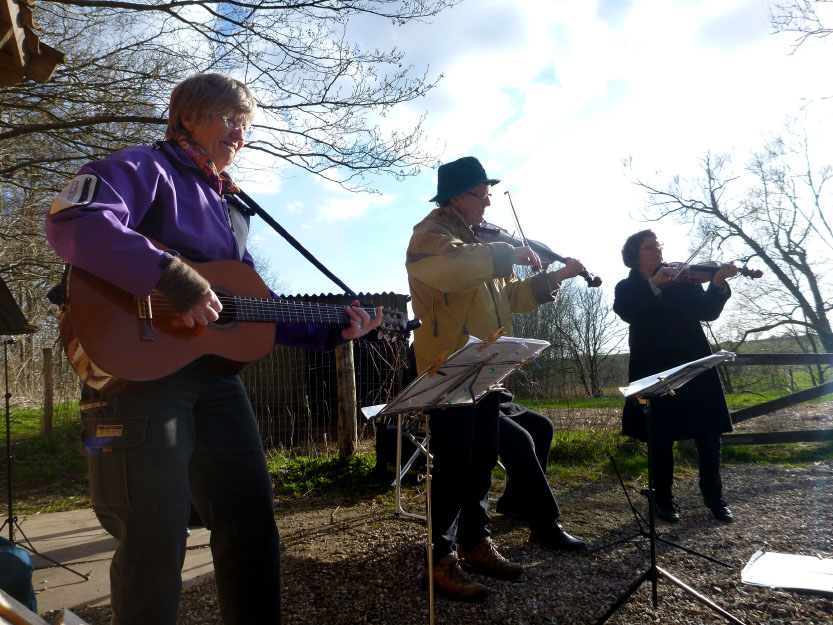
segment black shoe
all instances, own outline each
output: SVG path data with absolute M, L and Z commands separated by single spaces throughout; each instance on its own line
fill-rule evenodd
M 495 505 L 495 509 L 497 513 L 510 517 L 518 518 L 522 518 L 523 516 L 520 510 L 516 507 L 511 504 L 508 504 L 502 501 L 502 499 L 498 499 Z
M 679 506 L 672 500 L 656 500 L 654 504 L 654 512 L 656 516 L 670 523 L 677 523 L 680 519 Z
M 545 548 L 566 551 L 579 551 L 585 549 L 586 545 L 585 541 L 575 538 L 570 535 L 557 523 L 553 523 L 553 527 L 544 531 L 534 531 L 530 534 L 529 543 L 533 545 L 540 546 Z
M 714 517 L 718 520 L 727 523 L 732 523 L 734 520 L 734 516 L 731 510 L 722 500 L 713 505 L 708 505 Z

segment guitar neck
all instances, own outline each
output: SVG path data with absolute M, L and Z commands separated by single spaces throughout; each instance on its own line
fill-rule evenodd
M 295 302 L 236 296 L 223 298 L 224 307 L 231 303 L 231 313 L 236 321 L 283 323 L 316 323 L 338 325 L 344 325 L 348 323 L 349 319 L 343 306 L 304 302 Z M 375 318 L 375 308 L 364 308 L 371 319 Z

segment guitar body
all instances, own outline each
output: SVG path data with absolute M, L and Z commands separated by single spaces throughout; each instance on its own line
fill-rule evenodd
M 72 267 L 67 279 L 67 299 L 59 319 L 62 339 L 68 359 L 79 377 L 92 388 L 113 393 L 123 391 L 133 384 L 155 380 L 175 372 L 199 358 L 208 357 L 207 365 L 211 370 L 230 374 L 238 372 L 248 363 L 264 357 L 274 344 L 275 328 L 273 323 L 239 321 L 225 309 L 218 321 L 205 326 L 190 328 L 172 323 L 180 318 L 160 292 L 154 290 L 149 298 L 140 299 L 77 267 Z M 207 279 L 226 308 L 226 295 L 270 299 L 268 289 L 256 272 L 247 265 L 230 259 L 203 263 L 186 262 Z

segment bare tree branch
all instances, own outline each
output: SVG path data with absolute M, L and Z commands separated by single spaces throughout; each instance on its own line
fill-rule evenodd
M 652 220 L 670 219 L 691 225 L 696 230 L 715 233 L 725 251 L 737 252 L 745 261 L 764 264 L 767 276 L 757 284 L 743 285 L 744 314 L 761 322 L 748 333 L 762 334 L 780 327 L 802 330 L 802 334 L 815 336 L 826 351 L 833 352 L 833 334 L 829 318 L 833 297 L 826 275 L 833 259 L 833 233 L 825 216 L 831 200 L 826 184 L 831 174 L 830 165 L 812 166 L 807 133 L 795 133 L 788 128 L 783 135 L 769 141 L 749 159 L 743 175 L 733 175 L 728 157 L 707 155 L 702 161 L 702 178 L 682 183 L 677 176 L 666 186 L 654 185 L 640 180 L 636 181 L 649 195 L 647 212 Z

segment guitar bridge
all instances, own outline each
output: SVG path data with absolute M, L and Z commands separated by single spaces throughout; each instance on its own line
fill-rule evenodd
M 139 337 L 141 341 L 154 341 L 153 330 L 153 314 L 150 295 L 145 299 L 136 298 L 139 327 Z

